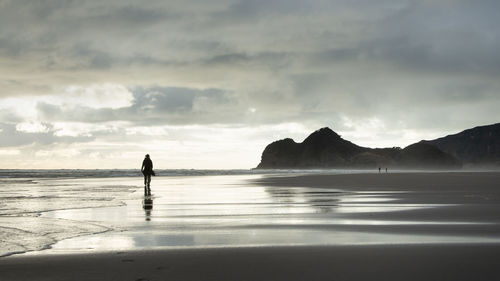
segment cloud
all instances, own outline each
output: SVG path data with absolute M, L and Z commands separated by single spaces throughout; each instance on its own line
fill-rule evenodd
M 23 119 L 17 112 L 10 108 L 1 108 L 0 106 L 0 120 L 1 122 L 14 123 L 22 122 L 24 120 Z
M 499 2 L 491 0 L 479 1 L 346 0 L 326 1 L 273 0 L 265 1 L 228 0 L 150 1 L 144 3 L 131 0 L 93 1 L 52 0 L 46 1 L 5 1 L 0 1 L 0 119 L 4 144 L 52 143 L 68 137 L 65 141 L 106 140 L 127 136 L 141 138 L 147 133 L 164 138 L 162 126 L 220 126 L 233 129 L 300 124 L 312 130 L 325 126 L 370 144 L 393 142 L 397 145 L 436 135 L 454 132 L 477 125 L 494 123 L 500 121 L 500 85 L 497 78 L 500 74 Z M 25 124 L 43 124 L 49 131 L 34 132 L 36 126 L 28 130 Z M 364 129 L 355 130 L 352 124 Z
M 61 143 L 75 143 L 88 142 L 94 138 L 86 136 L 72 137 L 66 136 L 60 137 L 55 135 L 55 131 L 49 126 L 45 124 L 27 123 L 20 123 L 18 126 L 0 123 L 0 147 L 17 147 L 35 144 L 45 146 Z
M 222 90 L 216 89 L 201 90 L 186 88 L 171 87 L 165 88 L 160 87 L 140 88 L 132 89 L 133 97 L 129 106 L 96 108 L 88 106 L 90 102 L 82 105 L 76 103 L 59 105 L 41 101 L 37 105 L 38 112 L 45 120 L 53 122 L 58 121 L 88 122 L 92 123 L 116 121 L 126 121 L 139 124 L 178 124 L 182 125 L 191 124 L 229 123 L 241 121 L 233 119 L 225 120 L 232 115 L 237 116 L 242 113 L 237 111 L 240 106 L 231 94 Z M 92 97 L 85 95 L 86 99 Z
M 63 106 L 84 105 L 88 107 L 97 109 L 104 108 L 109 108 L 113 109 L 131 106 L 133 99 L 132 93 L 122 85 L 106 83 L 108 84 L 97 84 L 85 86 L 77 85 L 70 85 L 61 90 L 62 93 L 46 97 L 44 97 L 44 100 L 50 100 Z M 64 95 L 64 99 L 59 99 L 58 95 Z
M 30 121 L 32 122 L 26 122 L 20 123 L 16 125 L 16 131 L 20 132 L 29 133 L 46 133 L 50 131 L 49 126 L 46 125 L 42 123 L 34 121 Z

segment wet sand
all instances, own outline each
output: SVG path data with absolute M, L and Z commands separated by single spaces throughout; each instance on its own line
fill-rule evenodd
M 272 220 L 264 225 L 250 224 L 228 228 L 227 233 L 261 231 L 268 229 L 280 232 L 278 238 L 287 233 L 291 236 L 298 231 L 303 231 L 307 237 L 321 230 L 320 238 L 331 237 L 325 240 L 325 245 L 266 245 L 261 247 L 229 245 L 225 247 L 202 246 L 193 248 L 147 249 L 128 248 L 123 250 L 60 252 L 31 255 L 17 255 L 0 259 L 0 280 L 500 280 L 500 173 L 454 172 L 450 173 L 418 173 L 319 175 L 265 177 L 250 180 L 254 185 L 264 187 L 274 204 L 279 203 L 289 209 L 306 198 L 315 200 L 304 202 L 313 213 L 279 215 L 280 220 Z M 338 231 L 359 239 L 359 243 L 336 241 Z M 329 201 L 319 200 L 326 195 Z M 376 238 L 380 234 L 387 235 L 380 239 Z M 322 213 L 326 205 L 328 212 Z M 255 204 L 247 209 L 254 210 Z
M 366 191 L 375 190 L 379 191 L 383 190 L 400 191 L 444 191 L 495 192 L 500 194 L 500 172 L 396 172 L 380 173 L 325 174 L 321 175 L 313 174 L 309 175 L 265 177 L 256 181 L 260 184 L 274 186 L 317 187 L 326 188 L 337 188 L 345 190 L 361 190 Z
M 443 280 L 465 281 L 476 280 L 500 280 L 500 247 L 496 245 L 471 246 L 463 245 L 432 246 L 426 245 L 415 245 L 395 246 L 380 246 L 288 247 L 240 248 L 199 249 L 148 251 L 134 251 L 122 253 L 106 253 L 73 255 L 13 257 L 0 260 L 0 275 L 2 280 L 135 280 L 286 280 L 290 281 L 297 280 Z

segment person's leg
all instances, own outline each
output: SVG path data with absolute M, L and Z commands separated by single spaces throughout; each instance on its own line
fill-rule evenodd
M 150 195 L 151 195 L 150 183 L 151 181 L 151 177 L 150 173 L 147 177 L 147 194 Z

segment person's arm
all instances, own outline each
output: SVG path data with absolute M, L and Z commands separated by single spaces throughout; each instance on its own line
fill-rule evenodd
M 144 161 L 143 161 L 141 169 L 141 173 L 142 172 L 144 171 L 145 163 Z

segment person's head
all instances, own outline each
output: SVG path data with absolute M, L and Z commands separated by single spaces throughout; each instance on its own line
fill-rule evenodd
M 150 158 L 150 155 L 148 154 L 145 155 L 146 158 Z

